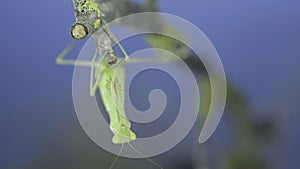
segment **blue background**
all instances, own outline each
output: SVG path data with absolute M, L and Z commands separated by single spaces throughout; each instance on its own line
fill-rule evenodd
M 59 67 L 54 62 L 56 55 L 72 40 L 69 34 L 70 27 L 74 21 L 72 1 L 54 0 L 43 1 L 39 0 L 28 0 L 24 1 L 2 1 L 0 13 L 1 20 L 0 31 L 1 66 L 0 71 L 1 78 L 0 99 L 0 169 L 27 168 L 43 159 L 54 163 L 58 163 L 61 168 L 68 168 L 68 162 L 76 161 L 81 158 L 82 152 L 97 151 L 102 150 L 94 150 L 96 146 L 89 140 L 80 127 L 73 109 L 71 91 L 72 68 Z M 297 169 L 297 165 L 300 154 L 300 136 L 298 119 L 299 119 L 300 82 L 298 73 L 300 68 L 300 1 L 290 0 L 247 0 L 243 1 L 233 0 L 205 0 L 174 1 L 160 0 L 161 11 L 173 14 L 188 20 L 199 27 L 211 40 L 218 51 L 225 68 L 228 77 L 244 94 L 255 111 L 264 113 L 256 116 L 272 115 L 279 120 L 280 132 L 280 138 L 270 145 L 266 145 L 270 168 L 278 169 L 282 168 Z M 226 131 L 221 124 L 212 140 L 213 141 Z M 43 157 L 49 152 L 53 154 L 53 158 Z M 56 151 L 62 147 L 69 152 Z M 73 157 L 58 156 L 64 153 Z M 80 49 L 71 52 L 75 55 Z M 107 153 L 104 157 L 113 157 Z M 86 154 L 93 161 L 93 156 Z M 67 144 L 72 141 L 72 145 Z

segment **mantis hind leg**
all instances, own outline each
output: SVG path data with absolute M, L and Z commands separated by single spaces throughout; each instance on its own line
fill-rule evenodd
M 92 61 L 75 60 L 69 59 L 65 59 L 66 56 L 75 45 L 75 43 L 77 42 L 73 41 L 58 55 L 56 59 L 56 63 L 60 65 L 69 65 L 87 67 L 91 67 L 90 82 L 90 95 L 93 96 L 95 95 L 99 81 L 100 83 L 102 73 L 100 73 L 96 79 L 96 81 L 94 84 L 94 68 L 96 64 L 96 59 L 98 54 L 98 50 L 96 48 Z
M 65 59 L 66 56 L 75 45 L 77 43 L 74 41 L 72 42 L 57 56 L 56 60 L 55 60 L 57 64 L 62 65 L 70 65 L 74 66 L 75 65 L 85 67 L 90 67 L 92 64 L 92 62 L 88 61 L 79 60 Z
M 96 59 L 98 54 L 98 50 L 96 47 L 96 50 L 94 54 L 93 58 L 91 62 L 91 66 L 90 81 L 90 94 L 91 96 L 95 96 L 95 94 L 97 90 L 99 84 L 103 76 L 103 72 L 100 67 L 99 70 L 100 71 L 96 73 L 96 81 L 94 80 L 95 74 L 95 69 Z M 100 61 L 101 63 L 101 60 Z

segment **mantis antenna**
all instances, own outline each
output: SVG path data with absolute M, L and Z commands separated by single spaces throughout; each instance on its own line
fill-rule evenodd
M 154 161 L 144 155 L 131 145 L 129 141 L 128 144 L 136 153 L 137 153 L 148 161 L 161 169 L 163 169 L 163 167 Z M 112 169 L 115 165 L 121 154 L 123 150 L 124 146 L 124 143 L 123 145 L 122 143 L 121 148 L 118 154 L 112 163 L 109 169 Z
M 131 145 L 129 141 L 128 144 L 136 153 L 137 153 L 142 157 L 146 159 L 148 161 L 161 169 L 163 169 L 163 167 L 154 161 L 147 157 L 143 154 L 140 152 L 135 148 L 134 147 L 132 144 Z
M 112 163 L 109 169 L 112 169 L 116 163 L 120 156 L 123 150 L 123 145 L 122 143 L 120 151 L 117 156 Z

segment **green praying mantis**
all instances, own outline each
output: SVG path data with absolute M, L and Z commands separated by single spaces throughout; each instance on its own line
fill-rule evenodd
M 90 80 L 90 95 L 94 97 L 98 89 L 99 91 L 103 102 L 110 119 L 110 128 L 114 135 L 111 141 L 115 144 L 121 144 L 128 143 L 136 139 L 136 134 L 131 129 L 131 124 L 125 115 L 124 106 L 124 100 L 125 72 L 123 66 L 124 63 L 158 62 L 168 62 L 171 60 L 165 59 L 150 60 L 140 59 L 130 59 L 124 48 L 111 31 L 107 25 L 105 19 L 105 15 L 100 11 L 101 7 L 99 2 L 94 0 L 73 0 L 74 8 L 74 13 L 76 18 L 76 22 L 71 28 L 71 35 L 76 40 L 80 40 L 85 39 L 88 35 L 92 36 L 96 43 L 96 50 L 91 61 L 71 60 L 64 58 L 74 46 L 75 42 L 72 43 L 61 52 L 56 59 L 56 63 L 60 65 L 74 65 L 87 67 L 91 67 Z M 125 57 L 118 57 L 113 48 L 114 44 L 118 46 L 124 56 Z M 99 55 L 102 58 L 97 59 Z M 147 41 L 151 43 L 151 39 Z
M 56 62 L 61 65 L 68 65 L 89 66 L 91 67 L 90 82 L 90 95 L 95 96 L 97 90 L 99 89 L 101 97 L 110 118 L 110 128 L 114 134 L 114 136 L 112 140 L 114 144 L 120 144 L 127 143 L 136 139 L 136 134 L 131 129 L 131 123 L 127 118 L 124 111 L 124 69 L 120 67 L 129 59 L 128 55 L 121 44 L 118 41 L 107 26 L 105 25 L 105 21 L 101 19 L 101 12 L 99 9 L 99 5 L 93 0 L 73 0 L 75 10 L 76 22 L 71 29 L 71 34 L 74 39 L 79 40 L 83 39 L 89 34 L 96 40 L 96 50 L 91 62 L 85 61 L 68 60 L 64 58 L 74 45 L 74 43 L 72 43 L 57 57 Z M 115 42 L 121 50 L 125 58 L 118 57 L 114 51 L 113 46 Z M 97 62 L 97 57 L 99 55 L 103 57 Z
M 153 161 L 147 158 L 129 143 L 133 141 L 137 138 L 136 134 L 131 129 L 131 124 L 126 116 L 124 108 L 125 91 L 125 70 L 123 66 L 126 63 L 157 62 L 168 62 L 171 60 L 161 59 L 156 60 L 134 59 L 130 59 L 126 51 L 122 45 L 117 39 L 106 24 L 106 19 L 105 15 L 102 11 L 100 6 L 102 1 L 98 0 L 73 0 L 74 12 L 76 18 L 76 22 L 71 28 L 71 35 L 76 40 L 80 40 L 84 39 L 89 35 L 95 40 L 96 46 L 95 52 L 91 61 L 75 60 L 71 60 L 65 58 L 69 52 L 74 46 L 76 42 L 73 42 L 69 45 L 57 56 L 56 63 L 60 65 L 73 65 L 87 67 L 91 68 L 90 75 L 90 96 L 94 97 L 98 90 L 110 120 L 110 128 L 114 135 L 111 141 L 115 144 L 121 144 L 122 146 L 119 154 L 111 166 L 112 167 L 118 158 L 123 148 L 123 144 L 127 143 L 139 154 L 144 157 L 152 163 L 160 168 L 163 168 Z M 124 57 L 119 57 L 112 47 L 116 44 Z M 156 44 L 153 39 L 148 39 L 147 42 L 152 45 Z M 160 41 L 164 41 L 164 38 L 156 38 Z
M 142 12 L 149 9 L 141 8 L 131 4 L 123 8 L 128 8 L 128 10 L 114 11 L 120 15 L 112 15 L 115 17 L 105 17 L 106 11 L 100 6 L 102 2 L 114 4 L 118 7 L 123 6 L 128 0 L 73 0 L 74 8 L 74 13 L 77 20 L 71 29 L 71 34 L 74 39 L 78 40 L 85 39 L 89 34 L 96 40 L 96 50 L 92 60 L 90 61 L 73 60 L 65 59 L 65 57 L 75 44 L 74 42 L 65 48 L 57 57 L 56 62 L 61 65 L 74 65 L 87 67 L 91 68 L 90 79 L 90 95 L 95 96 L 97 91 L 99 90 L 103 102 L 110 118 L 110 128 L 114 135 L 111 141 L 115 144 L 122 144 L 122 147 L 118 156 L 111 165 L 110 169 L 111 169 L 117 160 L 123 148 L 123 144 L 128 143 L 131 147 L 130 143 L 136 139 L 136 134 L 131 129 L 131 124 L 125 115 L 124 106 L 124 84 L 125 74 L 123 66 L 124 63 L 132 62 L 122 45 L 119 42 L 114 36 L 106 24 L 115 18 L 135 12 Z M 166 37 L 158 35 L 153 35 L 145 39 L 151 46 L 161 48 L 179 53 L 183 60 L 195 62 L 187 56 L 190 54 L 188 50 L 177 43 Z M 125 58 L 118 57 L 112 47 L 115 43 L 121 50 Z M 150 10 L 155 10 L 154 3 L 149 3 L 150 1 L 155 2 L 155 0 L 144 0 L 147 2 L 145 6 L 149 6 Z M 192 64 L 198 66 L 196 70 L 204 75 L 201 64 Z M 147 158 L 145 158 L 155 165 L 161 168 L 158 164 Z M 143 154 L 138 152 L 134 147 L 132 147 L 136 152 L 142 156 L 145 156 Z M 96 60 L 99 55 L 101 59 Z
M 71 65 L 82 66 L 91 68 L 90 77 L 90 96 L 94 97 L 97 91 L 99 89 L 101 97 L 110 119 L 110 128 L 114 135 L 111 141 L 115 144 L 122 144 L 122 147 L 118 155 L 111 165 L 110 169 L 113 167 L 122 151 L 124 143 L 128 143 L 137 153 L 144 157 L 149 161 L 160 168 L 163 168 L 161 166 L 150 159 L 146 157 L 131 145 L 130 142 L 136 140 L 136 134 L 131 129 L 131 124 L 125 115 L 124 104 L 125 72 L 122 66 L 124 63 L 129 62 L 129 56 L 123 47 L 113 34 L 107 25 L 100 10 L 99 3 L 96 3 L 95 0 L 73 0 L 75 17 L 76 17 L 76 22 L 71 28 L 71 35 L 76 40 L 80 40 L 85 39 L 89 34 L 93 37 L 96 43 L 96 49 L 91 61 L 73 60 L 65 59 L 66 56 L 76 43 L 74 41 L 64 49 L 56 58 L 56 63 L 60 65 Z M 114 44 L 117 44 L 125 58 L 118 57 L 113 48 Z M 132 62 L 139 62 L 137 59 Z M 97 59 L 99 55 L 102 58 Z

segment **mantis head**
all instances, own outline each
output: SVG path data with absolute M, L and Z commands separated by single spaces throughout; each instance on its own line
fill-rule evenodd
M 119 127 L 117 134 L 116 132 L 112 140 L 114 144 L 121 144 L 128 143 L 135 140 L 136 138 L 136 134 L 129 129 L 131 128 L 124 126 L 126 125 L 121 125 L 120 128 Z

